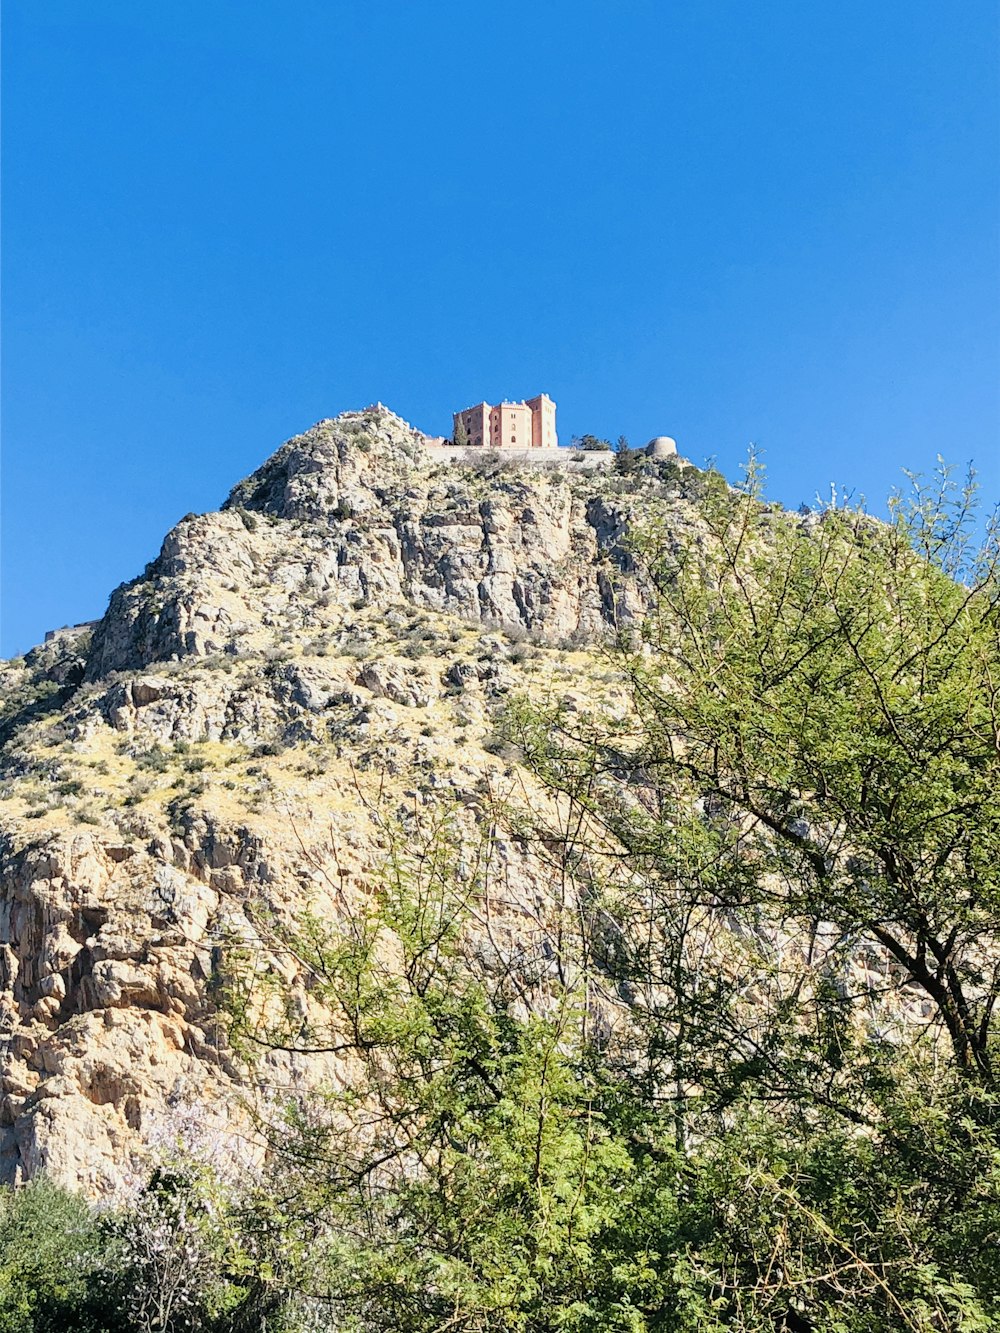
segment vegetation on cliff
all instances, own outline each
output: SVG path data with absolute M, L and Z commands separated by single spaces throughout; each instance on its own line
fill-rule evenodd
M 889 525 L 837 510 L 797 523 L 763 505 L 753 472 L 744 494 L 706 502 L 707 541 L 678 552 L 654 525 L 635 540 L 659 591 L 650 618 L 623 635 L 615 656 L 631 686 L 632 708 L 614 718 L 544 710 L 525 697 L 508 707 L 505 733 L 529 768 L 564 799 L 556 825 L 531 812 L 497 811 L 499 824 L 545 847 L 561 868 L 565 895 L 545 905 L 546 947 L 527 960 L 487 930 L 493 869 L 488 845 L 474 857 L 437 829 L 407 845 L 371 911 L 333 938 L 314 920 L 285 942 L 308 967 L 328 1028 L 289 1023 L 244 989 L 237 1027 L 256 1042 L 349 1050 L 355 1073 L 345 1088 L 282 1129 L 274 1144 L 332 1223 L 332 1252 L 314 1296 L 356 1314 L 365 1329 L 986 1330 L 1000 1318 L 1000 1163 L 995 1008 L 1000 986 L 1000 710 L 996 528 L 978 546 L 971 494 L 949 487 L 895 501 Z

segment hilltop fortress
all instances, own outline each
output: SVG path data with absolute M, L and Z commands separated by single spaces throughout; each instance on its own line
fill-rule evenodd
M 500 449 L 509 448 L 556 449 L 558 445 L 555 421 L 556 403 L 544 393 L 528 400 L 505 401 L 492 406 L 484 402 L 453 414 L 454 429 L 453 440 L 456 445 L 480 446 Z
M 556 428 L 556 403 L 543 392 L 531 399 L 516 401 L 505 400 L 495 405 L 484 402 L 453 413 L 453 436 L 451 442 L 439 437 L 432 442 L 435 446 L 453 449 L 493 449 L 526 462 L 541 462 L 570 458 L 591 468 L 605 465 L 610 461 L 611 447 L 560 448 Z M 657 436 L 646 445 L 644 451 L 647 455 L 660 460 L 677 454 L 676 442 L 670 436 Z
M 453 413 L 453 437 L 431 436 L 415 430 L 423 453 L 437 462 L 467 462 L 487 450 L 501 453 L 506 462 L 547 466 L 571 463 L 584 472 L 610 467 L 616 455 L 610 443 L 586 436 L 568 446 L 559 446 L 555 423 L 556 403 L 545 393 L 527 400 L 514 401 L 506 400 L 493 406 L 486 402 Z M 669 436 L 659 434 L 639 449 L 630 451 L 661 461 L 678 455 L 676 440 Z M 366 413 L 387 414 L 398 420 L 380 401 L 365 409 Z M 410 430 L 416 429 L 409 422 L 402 422 Z

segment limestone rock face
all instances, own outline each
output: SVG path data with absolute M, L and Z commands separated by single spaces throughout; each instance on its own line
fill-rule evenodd
M 631 564 L 620 542 L 630 505 L 614 495 L 608 476 L 572 475 L 572 466 L 539 468 L 512 464 L 485 452 L 481 464 L 449 465 L 422 447 L 425 438 L 383 408 L 323 422 L 285 444 L 261 469 L 235 487 L 221 513 L 187 517 L 167 537 L 159 556 L 140 579 L 117 590 L 95 636 L 86 672 L 93 681 L 112 671 L 142 669 L 160 660 L 230 651 L 255 631 L 307 624 L 316 601 L 350 607 L 407 603 L 479 621 L 518 625 L 554 636 L 588 635 L 641 610 L 641 601 L 627 576 Z
M 496 712 L 517 688 L 558 698 L 577 710 L 613 701 L 621 687 L 587 651 L 608 629 L 643 612 L 647 596 L 628 551 L 629 524 L 655 493 L 680 541 L 698 540 L 696 506 L 656 481 L 506 463 L 488 455 L 471 463 L 442 462 L 422 436 L 383 408 L 323 422 L 289 442 L 232 493 L 221 511 L 182 519 L 141 577 L 117 589 L 96 629 L 61 633 L 25 658 L 0 665 L 0 1033 L 0 1179 L 17 1182 L 45 1170 L 94 1194 L 108 1194 L 147 1173 L 159 1146 L 190 1130 L 191 1116 L 220 1151 L 236 1150 L 246 1125 L 246 1073 L 229 1049 L 219 1000 L 234 947 L 264 974 L 279 976 L 305 1014 L 310 1001 L 295 968 L 261 924 L 311 906 L 335 923 L 373 891 L 386 867 L 382 812 L 403 819 L 443 805 L 455 810 L 471 846 L 499 797 L 529 781 L 491 739 Z M 516 840 L 496 843 L 502 870 L 489 949 L 545 958 L 540 905 L 553 871 Z M 346 1076 L 336 1061 L 272 1052 L 259 1065 L 260 1083 L 285 1092 Z
M 8 859 L 4 875 L 7 941 L 0 956 L 5 1028 L 11 1034 L 2 1071 L 2 1179 L 16 1182 L 43 1171 L 95 1194 L 110 1194 L 142 1179 L 155 1144 L 168 1144 L 195 1107 L 223 1146 L 238 1139 L 246 1119 L 232 1093 L 240 1075 L 226 1050 L 225 1029 L 212 1000 L 229 939 L 257 949 L 263 966 L 280 966 L 241 908 L 254 887 L 271 886 L 271 904 L 279 905 L 290 885 L 301 887 L 297 869 L 261 835 L 194 818 L 178 838 L 153 837 L 145 848 L 131 840 L 114 844 L 105 833 L 77 832 L 54 836 Z M 286 1057 L 271 1058 L 272 1073 L 284 1087 L 293 1086 L 303 1070 Z

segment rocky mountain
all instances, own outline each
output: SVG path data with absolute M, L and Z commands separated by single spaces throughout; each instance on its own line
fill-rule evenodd
M 581 710 L 614 706 L 621 687 L 600 646 L 611 629 L 642 614 L 648 597 L 624 541 L 636 513 L 659 505 L 677 543 L 700 540 L 695 494 L 704 475 L 673 460 L 647 461 L 632 475 L 567 459 L 551 466 L 507 462 L 493 454 L 457 461 L 384 408 L 327 420 L 288 442 L 232 492 L 219 512 L 184 517 L 140 576 L 116 590 L 99 624 L 65 631 L 2 669 L 0 1012 L 4 1042 L 0 1111 L 0 1176 L 14 1182 L 44 1171 L 98 1196 L 144 1174 L 157 1147 L 173 1137 L 200 1134 L 236 1149 L 245 1120 L 242 1071 L 229 1050 L 215 1001 L 228 942 L 237 939 L 307 1007 L 294 966 L 262 933 L 260 908 L 286 915 L 305 905 L 335 918 L 371 891 L 386 865 L 385 813 L 457 809 L 472 839 L 513 791 L 526 808 L 543 797 L 493 734 L 497 710 L 518 689 Z M 499 836 L 495 948 L 524 949 L 544 933 L 538 907 L 553 870 L 514 837 Z M 339 1077 L 336 1062 L 271 1052 L 261 1063 L 260 1087 L 289 1089 Z

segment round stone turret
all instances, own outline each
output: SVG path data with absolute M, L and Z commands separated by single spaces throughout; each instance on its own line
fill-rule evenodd
M 677 443 L 672 437 L 664 436 L 658 436 L 651 440 L 645 448 L 646 455 L 654 459 L 663 459 L 677 455 Z

